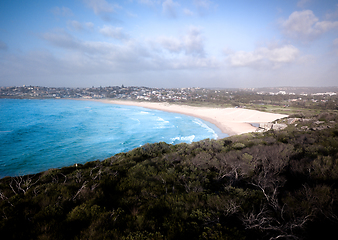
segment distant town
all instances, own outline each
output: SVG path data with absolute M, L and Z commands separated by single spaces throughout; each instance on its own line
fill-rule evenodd
M 29 86 L 0 87 L 0 98 L 13 98 L 44 99 L 48 98 L 61 99 L 107 99 L 130 100 L 161 102 L 205 102 L 219 104 L 230 104 L 238 106 L 249 104 L 273 104 L 287 106 L 296 103 L 305 105 L 309 103 L 319 103 L 329 105 L 331 109 L 337 109 L 338 96 L 337 98 L 338 87 L 324 87 L 320 88 L 302 87 L 283 87 L 261 88 L 225 89 L 193 88 L 155 88 L 128 86 L 130 87 L 120 86 L 79 88 L 57 87 Z
M 159 101 L 176 101 L 187 100 L 195 97 L 199 98 L 200 96 L 197 92 L 198 88 L 167 89 L 163 89 L 143 87 L 124 87 L 123 85 L 121 87 L 117 86 L 109 87 L 75 88 L 61 88 L 47 87 L 33 86 L 11 87 L 1 87 L 0 92 L 0 97 L 33 98 L 74 98 L 97 99 L 111 98 L 115 99 L 136 100 Z

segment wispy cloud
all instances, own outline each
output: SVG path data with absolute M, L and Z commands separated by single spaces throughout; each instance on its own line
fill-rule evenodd
M 172 53 L 178 53 L 182 52 L 186 55 L 194 56 L 199 57 L 205 57 L 206 54 L 204 48 L 204 40 L 201 31 L 198 27 L 190 27 L 187 33 L 183 36 L 179 38 L 170 37 L 164 36 L 162 36 L 157 39 L 157 43 L 161 45 L 164 49 Z
M 159 38 L 155 41 L 140 41 L 132 39 L 124 41 L 120 44 L 116 44 L 109 42 L 87 41 L 83 41 L 73 36 L 62 29 L 55 30 L 42 35 L 42 38 L 53 45 L 66 50 L 67 58 L 62 55 L 57 58 L 62 62 L 67 61 L 68 65 L 75 65 L 79 68 L 79 64 L 87 70 L 91 68 L 93 72 L 100 73 L 100 71 L 107 73 L 117 71 L 127 73 L 138 71 L 183 69 L 208 68 L 217 66 L 217 60 L 204 57 L 205 53 L 201 34 L 199 29 L 195 27 L 191 27 L 186 35 L 178 39 L 165 37 Z M 116 32 L 119 33 L 119 29 L 109 26 L 106 29 L 108 34 L 112 30 L 112 37 L 117 38 Z M 158 45 L 159 49 L 154 49 L 154 43 Z M 168 51 L 174 55 L 167 55 Z
M 115 11 L 115 9 L 113 5 L 104 0 L 83 0 L 86 5 L 93 10 L 95 14 L 106 13 L 110 13 Z
M 91 22 L 86 22 L 85 25 L 87 28 L 92 29 L 94 28 L 94 24 Z
M 251 52 L 241 51 L 231 53 L 228 55 L 228 59 L 231 66 L 240 67 L 259 67 L 268 65 L 272 65 L 274 68 L 278 67 L 282 64 L 293 62 L 296 60 L 299 55 L 300 51 L 295 47 L 291 45 L 286 45 L 272 48 L 261 47 Z
M 290 84 L 297 83 L 307 84 L 308 78 L 312 79 L 312 85 L 321 85 L 325 80 L 325 85 L 336 85 L 338 56 L 338 5 L 332 1 L 327 1 L 322 4 L 312 0 L 297 0 L 293 2 L 271 1 L 263 7 L 256 4 L 243 5 L 243 1 L 227 3 L 213 0 L 190 0 L 186 1 L 172 0 L 77 0 L 61 4 L 45 1 L 44 5 L 35 6 L 31 4 L 21 5 L 11 1 L 4 5 L 4 20 L 0 24 L 0 83 L 19 80 L 26 84 L 23 79 L 36 79 L 40 77 L 42 85 L 52 85 L 60 79 L 69 79 L 63 84 L 75 86 L 86 78 L 89 84 L 112 84 L 128 77 L 137 85 L 144 85 L 145 81 L 157 86 L 163 86 L 171 79 L 181 86 L 187 83 L 196 86 L 195 79 L 200 79 L 201 86 L 212 86 L 226 87 L 230 83 L 239 86 L 253 85 L 264 76 L 269 85 L 279 85 L 288 79 Z M 35 14 L 47 9 L 49 14 Z M 31 26 L 27 31 L 22 31 L 22 26 Z M 214 85 L 210 83 L 209 79 L 215 79 Z M 282 21 L 275 18 L 279 16 L 283 16 Z M 104 78 L 109 79 L 104 83 L 100 81 Z M 229 49 L 221 51 L 225 45 Z
M 165 0 L 162 4 L 163 13 L 170 17 L 176 18 L 177 16 L 177 7 L 181 6 L 180 5 L 179 3 L 175 2 L 172 0 Z
M 198 7 L 200 8 L 209 9 L 212 3 L 210 0 L 194 0 L 194 4 Z
M 320 21 L 314 14 L 311 10 L 306 10 L 302 11 L 296 11 L 291 14 L 288 19 L 281 22 L 281 24 L 284 34 L 292 38 L 300 40 L 310 41 L 315 39 L 319 37 L 324 33 L 330 30 L 334 29 L 338 29 L 338 21 Z
M 197 9 L 198 13 L 202 16 L 206 15 L 212 8 L 212 7 L 216 7 L 217 5 L 210 0 L 194 0 L 193 2 L 195 6 Z
M 185 48 L 186 53 L 189 54 L 201 57 L 205 57 L 206 54 L 204 48 L 204 41 L 200 28 L 196 27 L 190 27 L 188 34 L 183 37 L 183 40 Z
M 103 34 L 105 36 L 116 39 L 121 40 L 127 40 L 131 37 L 128 34 L 124 33 L 123 29 L 119 27 L 115 27 L 108 25 L 106 25 L 101 28 L 100 28 L 99 32 Z
M 183 47 L 182 42 L 180 39 L 172 37 L 162 36 L 160 37 L 156 40 L 158 44 L 160 44 L 163 48 L 172 53 L 178 53 L 182 51 Z
M 56 16 L 70 17 L 74 15 L 73 14 L 72 10 L 66 7 L 55 7 L 51 9 L 51 12 Z
M 326 13 L 325 18 L 329 20 L 330 19 L 334 19 L 338 18 L 338 4 L 336 4 L 336 8 L 335 9 L 331 9 Z
M 62 54 L 57 57 L 58 61 L 63 62 L 68 62 L 65 65 L 74 66 L 74 69 L 82 68 L 85 69 L 91 69 L 92 73 L 107 73 L 117 71 L 125 71 L 129 65 L 129 70 L 134 66 L 136 69 L 137 64 L 133 64 L 136 60 L 141 68 L 142 64 L 141 58 L 149 53 L 143 50 L 142 44 L 137 44 L 131 41 L 121 45 L 106 42 L 94 41 L 84 41 L 76 38 L 63 30 L 55 30 L 55 31 L 43 34 L 42 38 L 53 45 L 66 50 L 65 55 Z M 59 64 L 63 66 L 64 64 Z
M 128 11 L 125 13 L 130 17 L 134 18 L 138 17 L 138 15 L 132 12 Z
M 161 1 L 157 0 L 138 0 L 136 1 L 140 4 L 148 5 L 149 6 L 153 6 L 157 4 L 160 4 Z
M 71 20 L 67 22 L 67 25 L 68 29 L 72 30 L 81 31 L 88 29 L 91 30 L 93 29 L 94 25 L 92 22 L 81 23 L 75 20 Z
M 336 55 L 337 57 L 338 55 L 338 38 L 334 39 L 332 43 L 334 52 Z
M 77 49 L 79 45 L 77 40 L 63 29 L 55 29 L 55 30 L 45 33 L 41 35 L 42 38 L 47 41 L 51 44 L 58 47 L 69 49 Z
M 304 8 L 307 4 L 311 2 L 311 0 L 300 0 L 297 2 L 297 6 L 301 8 Z
M 114 13 L 115 13 L 117 9 L 121 9 L 122 8 L 121 6 L 117 4 L 113 4 L 109 3 L 105 0 L 83 0 L 87 7 L 92 9 L 96 15 L 100 16 L 103 20 L 108 21 L 112 20 L 109 14 Z
M 73 21 L 68 21 L 67 24 L 68 27 L 76 30 L 79 31 L 83 30 L 83 25 L 79 22 L 75 20 L 71 20 Z
M 187 16 L 193 16 L 194 14 L 192 11 L 186 8 L 184 10 L 183 8 L 183 13 Z

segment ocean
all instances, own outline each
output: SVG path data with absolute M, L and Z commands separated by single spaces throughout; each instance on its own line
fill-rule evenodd
M 0 99 L 0 178 L 7 176 L 16 176 L 36 173 L 50 169 L 73 165 L 95 160 L 102 160 L 121 152 L 126 152 L 147 143 L 164 142 L 172 144 L 196 142 L 207 138 L 215 139 L 219 136 L 225 137 L 215 125 L 197 118 L 185 115 L 131 106 L 107 104 L 98 102 L 54 99 L 33 100 L 23 99 Z

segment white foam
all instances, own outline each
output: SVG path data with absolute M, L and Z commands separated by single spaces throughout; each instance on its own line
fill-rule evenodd
M 218 136 L 215 131 L 204 123 L 202 122 L 198 119 L 194 119 L 193 122 L 199 125 L 203 128 L 207 130 L 208 132 L 212 133 L 214 138 L 217 138 Z
M 137 121 L 140 125 L 140 120 L 135 118 L 130 118 L 135 121 Z
M 170 122 L 166 120 L 162 119 L 164 118 L 158 117 L 157 118 L 158 122 L 155 124 L 158 125 L 153 128 L 157 129 L 170 128 L 175 127 L 173 126 L 169 126 Z
M 195 135 L 190 135 L 192 136 L 182 137 L 181 136 L 181 140 L 185 141 L 189 141 L 190 143 L 195 139 Z
M 175 140 L 180 140 L 180 137 L 174 137 L 176 138 L 171 138 L 172 142 L 177 141 Z
M 167 121 L 160 117 L 158 117 L 157 120 L 167 123 L 169 123 L 169 121 Z
M 195 138 L 195 135 L 191 135 L 191 136 L 182 137 L 178 137 L 172 138 L 171 139 L 172 142 L 170 143 L 174 143 L 176 141 L 182 141 L 192 143 Z

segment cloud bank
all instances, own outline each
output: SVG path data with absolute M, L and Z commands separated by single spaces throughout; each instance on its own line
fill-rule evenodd
M 292 2 L 270 1 L 259 6 L 250 0 L 245 4 L 234 1 L 190 0 L 185 1 L 171 0 L 127 0 L 123 1 L 103 0 L 71 0 L 55 7 L 56 2 L 46 1 L 44 6 L 23 5 L 17 0 L 11 0 L 5 6 L 0 24 L 0 85 L 16 85 L 20 83 L 27 85 L 51 85 L 55 83 L 75 86 L 127 84 L 167 87 L 195 86 L 208 87 L 247 87 L 275 85 L 336 85 L 338 72 L 338 5 L 327 1 L 324 5 L 312 0 L 303 0 Z
M 320 21 L 314 14 L 311 10 L 306 10 L 302 11 L 296 11 L 291 14 L 288 19 L 281 22 L 281 24 L 284 34 L 292 38 L 300 40 L 311 41 L 319 37 L 323 34 L 333 29 L 338 29 L 338 21 Z
M 233 53 L 228 56 L 229 62 L 232 66 L 239 67 L 245 67 L 247 66 L 252 67 L 256 67 L 270 65 L 274 67 L 278 67 L 282 64 L 294 62 L 297 58 L 301 52 L 297 48 L 291 45 L 286 45 L 280 47 L 270 48 L 262 47 L 255 50 L 251 52 L 240 51 Z

